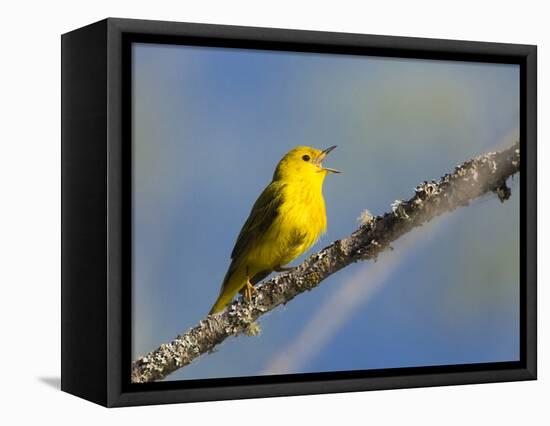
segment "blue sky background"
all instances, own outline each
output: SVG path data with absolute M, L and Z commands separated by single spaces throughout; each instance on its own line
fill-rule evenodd
M 510 65 L 144 44 L 133 45 L 133 356 L 142 355 L 186 330 L 205 316 L 217 296 L 234 242 L 257 196 L 270 180 L 276 163 L 292 146 L 308 145 L 320 148 L 338 145 L 325 164 L 345 172 L 327 178 L 324 189 L 329 230 L 310 253 L 353 231 L 364 208 L 377 215 L 389 210 L 393 200 L 410 198 L 416 183 L 441 176 L 468 158 L 513 143 L 519 128 L 519 67 Z M 216 352 L 167 377 L 171 380 L 518 360 L 519 354 L 519 177 L 514 178 L 511 199 L 503 204 L 489 196 L 416 230 L 394 244 L 394 251 L 383 254 L 377 262 L 356 264 L 327 279 L 321 287 L 261 318 L 262 333 L 256 337 L 241 336 L 227 340 Z

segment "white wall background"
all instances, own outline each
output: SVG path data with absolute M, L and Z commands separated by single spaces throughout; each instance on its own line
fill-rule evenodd
M 181 1 L 52 1 L 2 2 L 0 88 L 1 122 L 0 129 L 0 187 L 2 198 L 0 213 L 0 280 L 2 292 L 0 298 L 0 422 L 7 424 L 38 422 L 49 424 L 145 424 L 171 422 L 176 424 L 247 423 L 280 424 L 284 422 L 315 424 L 336 423 L 452 425 L 517 423 L 541 424 L 548 415 L 548 395 L 550 391 L 550 375 L 546 360 L 549 351 L 550 335 L 547 328 L 550 311 L 545 241 L 550 237 L 548 221 L 539 221 L 539 381 L 529 382 L 237 401 L 107 410 L 59 391 L 60 317 L 60 34 L 109 16 L 333 31 L 539 44 L 539 218 L 549 217 L 549 192 L 542 189 L 550 185 L 547 117 L 550 112 L 549 97 L 545 76 L 550 75 L 548 14 L 542 1 L 461 1 L 451 2 L 415 0 L 330 2 L 286 0 L 268 1 L 223 0 Z

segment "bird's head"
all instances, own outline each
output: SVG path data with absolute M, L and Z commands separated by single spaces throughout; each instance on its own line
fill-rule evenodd
M 304 146 L 298 146 L 289 151 L 280 161 L 276 168 L 273 179 L 278 180 L 284 179 L 299 180 L 309 179 L 322 181 L 327 174 L 332 173 L 340 173 L 340 171 L 323 166 L 323 159 L 337 146 L 332 146 L 324 150 L 319 150 L 315 148 Z

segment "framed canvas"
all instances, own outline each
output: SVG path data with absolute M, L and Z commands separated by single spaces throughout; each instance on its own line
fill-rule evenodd
M 106 406 L 120 406 L 536 379 L 536 46 L 135 20 L 110 18 L 62 35 L 62 390 Z

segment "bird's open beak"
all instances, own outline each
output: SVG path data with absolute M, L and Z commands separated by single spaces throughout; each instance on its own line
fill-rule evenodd
M 321 169 L 332 173 L 341 173 L 341 172 L 335 169 L 324 167 L 322 166 L 322 162 L 329 153 L 335 149 L 338 146 L 334 145 L 322 151 L 318 158 L 318 164 Z

